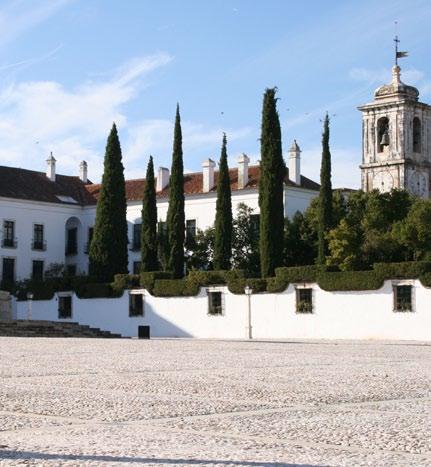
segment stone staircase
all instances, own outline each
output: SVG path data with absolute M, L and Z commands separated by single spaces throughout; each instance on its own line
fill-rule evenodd
M 63 322 L 36 320 L 0 320 L 0 336 L 27 337 L 69 337 L 92 338 L 122 338 L 121 334 L 116 334 L 86 325 L 82 325 L 76 322 Z

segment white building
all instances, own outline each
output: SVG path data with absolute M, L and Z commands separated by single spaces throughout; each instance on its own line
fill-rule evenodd
M 48 266 L 53 263 L 65 264 L 70 273 L 88 273 L 88 246 L 95 220 L 97 198 L 101 185 L 89 183 L 86 162 L 81 162 L 78 176 L 57 175 L 56 170 L 56 160 L 51 154 L 47 161 L 46 173 L 8 167 L 0 167 L 0 234 L 1 278 L 7 280 L 20 280 L 32 277 L 41 277 Z M 186 227 L 188 233 L 192 234 L 198 229 L 204 229 L 214 224 L 218 173 L 215 162 L 208 158 L 202 165 L 202 172 L 186 174 L 184 182 Z M 304 211 L 318 193 L 319 185 L 300 174 L 300 147 L 294 142 L 288 154 L 288 175 L 285 181 L 285 216 L 291 216 L 297 211 Z M 236 168 L 230 170 L 232 194 L 232 205 L 234 214 L 239 203 L 246 203 L 258 215 L 258 185 L 260 170 L 258 166 L 250 166 L 248 156 L 241 155 Z M 129 271 L 134 272 L 141 258 L 139 248 L 142 201 L 145 179 L 126 180 L 127 216 L 129 227 Z M 169 169 L 159 167 L 156 181 L 158 220 L 165 222 L 168 206 Z

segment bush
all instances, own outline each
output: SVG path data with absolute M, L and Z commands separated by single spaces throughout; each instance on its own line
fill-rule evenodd
M 129 289 L 140 286 L 140 276 L 132 274 L 118 274 L 114 276 L 114 280 L 111 285 L 113 289 L 118 292 L 123 291 L 126 289 Z
M 267 291 L 267 280 L 259 278 L 252 278 L 246 279 L 235 279 L 231 280 L 228 284 L 228 288 L 231 293 L 238 294 L 245 294 L 244 290 L 247 285 L 252 289 L 253 294 L 265 292 Z
M 227 280 L 226 279 L 226 271 L 209 271 L 193 270 L 189 272 L 187 279 L 193 283 L 198 284 L 202 286 L 211 285 L 226 284 Z
M 375 272 L 385 279 L 400 279 L 407 278 L 412 279 L 419 278 L 422 274 L 426 273 L 431 272 L 431 262 L 425 261 L 413 261 L 411 262 L 389 263 L 375 263 L 373 267 Z
M 374 271 L 346 271 L 342 272 L 323 272 L 318 275 L 318 284 L 323 290 L 330 291 L 348 291 L 371 290 L 377 290 L 383 286 L 383 278 Z
M 141 272 L 140 277 L 140 286 L 146 289 L 151 293 L 153 289 L 155 281 L 158 280 L 169 279 L 173 279 L 173 273 L 165 271 L 154 271 L 152 272 Z
M 111 284 L 105 283 L 86 283 L 88 284 L 83 284 L 75 290 L 76 295 L 81 299 L 98 298 L 117 298 L 123 295 L 123 290 L 119 291 L 112 288 Z
M 199 285 L 190 281 L 186 279 L 159 279 L 154 282 L 154 286 L 152 292 L 153 295 L 163 297 L 186 296 L 194 296 L 198 294 L 199 290 Z
M 284 281 L 288 283 L 297 282 L 314 282 L 317 280 L 317 276 L 320 270 L 321 271 L 325 269 L 320 266 L 311 265 L 307 266 L 289 267 L 284 267 L 276 268 L 275 273 L 277 278 Z
M 425 273 L 420 276 L 420 281 L 424 287 L 431 287 L 431 273 L 429 272 Z

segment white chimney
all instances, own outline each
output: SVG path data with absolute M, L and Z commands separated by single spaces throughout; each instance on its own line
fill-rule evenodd
M 296 184 L 299 185 L 301 184 L 300 160 L 300 155 L 301 151 L 295 139 L 288 153 L 289 155 L 288 161 L 289 175 L 289 179 Z
M 202 165 L 203 169 L 203 192 L 209 192 L 214 186 L 214 169 L 216 165 L 214 161 L 210 159 L 208 159 L 204 161 Z
M 164 167 L 159 167 L 158 170 L 158 174 L 156 184 L 156 191 L 158 192 L 162 191 L 168 186 L 169 182 L 170 175 L 169 173 L 169 169 L 168 169 Z
M 245 154 L 244 153 L 239 156 L 238 161 L 238 189 L 242 189 L 246 187 L 248 183 L 248 165 L 250 161 L 249 157 Z
M 80 163 L 79 170 L 79 176 L 80 180 L 84 183 L 87 183 L 88 181 L 88 166 L 85 160 Z
M 55 182 L 56 178 L 56 161 L 51 151 L 50 155 L 47 160 L 47 169 L 46 176 L 51 180 L 49 181 Z

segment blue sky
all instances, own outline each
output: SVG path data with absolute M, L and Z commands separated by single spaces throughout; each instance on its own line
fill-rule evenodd
M 176 103 L 180 103 L 183 123 L 185 168 L 191 171 L 199 170 L 205 158 L 219 159 L 222 132 L 226 130 L 231 167 L 241 152 L 246 152 L 255 162 L 259 157 L 259 134 L 262 97 L 265 87 L 277 86 L 285 153 L 295 137 L 301 146 L 303 173 L 316 180 L 319 176 L 321 119 L 326 110 L 331 114 L 331 142 L 334 186 L 358 187 L 360 182 L 359 166 L 361 157 L 361 117 L 356 107 L 371 100 L 374 89 L 389 80 L 393 57 L 394 20 L 398 21 L 402 50 L 408 50 L 411 56 L 401 61 L 403 81 L 418 86 L 423 102 L 431 101 L 431 77 L 430 42 L 431 6 L 428 0 L 388 1 L 359 1 L 215 0 L 209 1 L 75 0 L 1 0 L 0 8 L 0 164 L 43 170 L 49 150 L 54 152 L 60 173 L 77 174 L 80 160 L 88 160 L 90 179 L 100 180 L 106 138 L 113 121 L 118 124 L 127 178 L 144 176 L 149 154 L 154 156 L 156 165 L 170 166 L 173 120 Z

